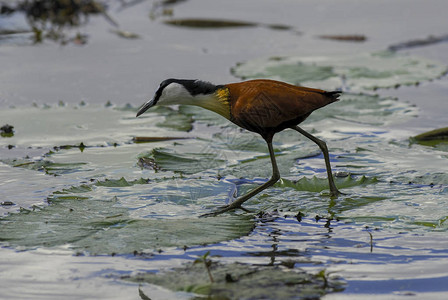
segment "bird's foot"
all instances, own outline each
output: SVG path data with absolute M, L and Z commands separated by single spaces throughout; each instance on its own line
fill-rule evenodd
M 216 211 L 198 216 L 201 217 L 212 217 L 217 216 L 226 212 L 236 209 L 240 209 L 246 212 L 251 212 L 251 211 L 245 208 L 240 205 L 233 205 L 233 203 L 231 203 L 231 204 L 220 207 Z
M 348 195 L 346 194 L 341 192 L 337 189 L 330 191 L 330 197 L 332 198 L 336 198 L 343 195 Z

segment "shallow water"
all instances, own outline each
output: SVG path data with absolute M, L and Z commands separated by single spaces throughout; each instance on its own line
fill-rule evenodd
M 221 2 L 185 1 L 172 7 L 176 18 L 226 19 L 259 24 L 284 24 L 291 27 L 278 31 L 262 26 L 234 28 L 193 29 L 164 25 L 161 17 L 151 21 L 140 11 L 154 9 L 149 1 L 124 9 L 113 6 L 109 11 L 122 28 L 139 34 L 140 39 L 124 40 L 109 32 L 110 24 L 99 16 L 81 29 L 90 36 L 86 46 L 60 46 L 48 41 L 34 47 L 19 35 L 14 42 L 2 40 L 0 62 L 9 71 L 0 73 L 1 124 L 14 125 L 14 136 L 0 138 L 0 237 L 2 245 L 0 259 L 1 299 L 80 299 L 140 299 L 139 291 L 152 299 L 192 298 L 181 283 L 177 292 L 166 289 L 167 284 L 135 283 L 138 274 L 154 273 L 184 266 L 209 251 L 213 261 L 220 264 L 237 263 L 273 267 L 308 275 L 319 283 L 317 274 L 324 270 L 333 289 L 315 289 L 310 292 L 328 299 L 403 297 L 442 299 L 447 292 L 448 197 L 447 152 L 445 146 L 433 147 L 413 143 L 409 138 L 425 131 L 446 126 L 441 117 L 447 113 L 443 105 L 448 86 L 446 77 L 439 77 L 446 69 L 446 43 L 392 53 L 393 61 L 384 63 L 365 61 L 359 58 L 386 49 L 389 45 L 431 34 L 438 35 L 445 21 L 443 0 L 428 6 L 416 0 L 403 11 L 403 3 L 388 4 L 388 14 L 380 9 L 381 4 L 361 4 L 355 1 L 289 3 L 279 7 L 271 1 L 222 6 Z M 327 89 L 341 87 L 348 91 L 339 102 L 315 112 L 302 126 L 327 142 L 338 187 L 346 194 L 336 199 L 329 198 L 323 158 L 316 146 L 292 131 L 281 132 L 274 140 L 282 181 L 249 201 L 245 207 L 255 213 L 237 212 L 214 218 L 197 218 L 270 177 L 269 157 L 263 140 L 230 124 L 212 113 L 196 108 L 154 109 L 136 120 L 135 109 L 164 77 L 196 77 L 218 81 L 238 81 L 230 72 L 254 64 L 260 69 L 270 57 L 285 57 L 295 65 L 298 56 L 314 67 L 300 68 L 300 80 Z M 333 74 L 339 74 L 338 66 L 350 57 L 360 71 L 353 76 L 316 79 L 316 58 L 329 63 Z M 326 34 L 353 34 L 351 27 L 368 37 L 364 44 L 319 39 L 315 36 Z M 365 83 L 384 81 L 391 73 L 394 79 L 389 88 L 372 91 Z M 135 136 L 188 138 L 145 143 L 133 143 Z M 359 17 L 367 12 L 380 18 L 373 24 Z M 24 26 L 18 15 L 3 20 Z M 374 75 L 369 69 L 390 68 Z M 297 70 L 286 66 L 285 76 Z M 411 25 L 404 21 L 410 17 L 417 21 Z M 267 73 L 262 77 L 276 77 L 277 73 Z M 264 291 L 254 282 L 257 292 Z

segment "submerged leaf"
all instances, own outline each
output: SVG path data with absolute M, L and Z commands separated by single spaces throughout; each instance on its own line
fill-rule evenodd
M 212 262 L 210 265 L 210 271 L 215 281 L 211 284 L 206 270 L 203 264 L 189 264 L 183 269 L 179 268 L 165 273 L 151 273 L 139 274 L 133 277 L 125 279 L 132 281 L 149 283 L 159 285 L 174 291 L 181 291 L 199 294 L 207 296 L 211 299 L 310 299 L 322 296 L 330 292 L 341 291 L 344 289 L 344 283 L 327 277 L 323 281 L 322 276 L 312 274 L 298 270 L 286 270 L 278 266 L 255 266 L 237 263 L 223 264 Z

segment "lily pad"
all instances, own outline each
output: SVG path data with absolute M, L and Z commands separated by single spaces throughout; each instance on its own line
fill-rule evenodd
M 448 127 L 444 127 L 446 128 L 442 128 L 429 131 L 415 136 L 415 139 L 418 141 L 422 141 L 441 140 L 448 140 Z
M 0 240 L 5 246 L 30 248 L 66 246 L 73 250 L 93 254 L 128 254 L 137 251 L 152 251 L 161 247 L 175 246 L 179 247 L 219 242 L 240 237 L 249 233 L 253 227 L 253 219 L 249 216 L 226 215 L 215 218 L 196 218 L 202 211 L 199 206 L 194 204 L 195 197 L 204 198 L 207 194 L 216 195 L 217 190 L 207 192 L 198 185 L 194 193 L 194 186 L 188 183 L 188 193 L 172 197 L 167 193 L 164 197 L 161 185 L 147 184 L 147 180 L 128 181 L 123 178 L 119 180 L 109 180 L 89 185 L 76 186 L 53 193 L 49 198 L 50 205 L 10 215 L 0 220 Z M 179 212 L 185 211 L 170 218 L 166 217 L 171 207 L 177 207 Z M 147 197 L 140 200 L 135 195 L 144 195 L 145 189 Z M 138 206 L 139 214 L 132 213 Z M 198 210 L 196 214 L 192 211 L 196 206 Z M 151 190 L 155 197 L 151 197 Z M 146 205 L 148 209 L 141 209 Z
M 135 118 L 135 110 L 122 110 L 109 107 L 84 105 L 74 106 L 55 106 L 11 108 L 0 110 L 0 120 L 14 124 L 14 136 L 7 139 L 0 139 L 0 146 L 12 144 L 18 147 L 42 147 L 51 148 L 63 145 L 72 145 L 99 146 L 113 145 L 120 143 L 130 142 L 135 135 L 145 136 L 149 131 L 153 135 L 166 136 L 166 130 L 153 125 L 164 120 L 163 115 L 152 114 L 152 121 L 150 125 L 144 118 L 139 119 Z
M 3 137 L 12 137 L 14 134 L 13 126 L 8 124 L 1 126 L 0 129 L 0 136 Z
M 152 109 L 152 113 L 156 113 L 165 117 L 165 118 L 162 122 L 158 122 L 156 125 L 160 127 L 163 127 L 181 131 L 191 131 L 193 127 L 192 126 L 194 120 L 191 115 L 183 114 L 176 110 L 170 107 L 161 107 L 161 106 L 156 109 Z
M 187 131 L 187 132 L 192 130 L 193 126 L 192 127 L 193 119 L 190 117 L 185 115 L 179 114 L 172 114 L 165 117 L 165 121 L 163 122 L 157 123 L 158 126 L 163 127 L 174 129 L 180 131 Z
M 81 171 L 81 167 L 85 165 L 85 163 L 77 163 L 73 162 L 67 163 L 56 163 L 46 159 L 42 160 L 22 159 L 5 159 L 0 161 L 14 167 L 19 167 L 37 171 L 41 171 L 49 175 L 59 175 L 72 173 Z
M 212 283 L 203 264 L 194 264 L 188 265 L 183 269 L 178 269 L 158 274 L 149 273 L 141 274 L 125 279 L 134 282 L 144 282 L 159 285 L 174 291 L 182 291 L 201 295 L 211 299 L 316 299 L 328 293 L 345 290 L 345 283 L 322 273 L 312 274 L 296 269 L 288 269 L 278 266 L 255 266 L 237 263 L 223 264 L 211 262 L 208 268 L 214 280 Z M 150 294 L 145 295 L 150 298 Z
M 155 164 L 162 170 L 166 170 L 176 172 L 188 174 L 194 174 L 205 170 L 223 165 L 224 161 L 220 159 L 213 153 L 209 153 L 205 152 L 201 153 L 177 153 L 169 149 L 162 149 L 154 149 L 149 153 L 144 154 L 139 156 L 141 157 L 154 159 Z
M 329 189 L 328 184 L 328 178 L 317 178 L 315 175 L 311 178 L 303 177 L 296 181 L 292 181 L 287 179 L 283 179 L 275 186 L 282 187 L 289 187 L 293 188 L 297 190 L 315 192 L 319 192 Z M 352 187 L 360 185 L 369 184 L 373 184 L 379 181 L 375 178 L 369 178 L 362 176 L 359 178 L 355 178 L 351 176 L 348 176 L 343 178 L 337 177 L 334 178 L 336 184 L 339 189 Z
M 193 18 L 188 18 L 184 19 L 175 19 L 165 20 L 164 23 L 168 25 L 184 27 L 188 28 L 201 29 L 216 29 L 239 28 L 252 27 L 259 26 L 268 28 L 274 30 L 290 30 L 294 29 L 290 26 L 282 24 L 267 24 L 251 22 L 244 21 L 230 20 L 209 19 Z
M 231 124 L 228 120 L 221 116 L 213 112 L 199 107 L 193 106 L 192 106 L 183 105 L 179 106 L 179 113 L 183 114 L 192 118 L 193 120 L 202 122 L 210 125 L 214 125 L 223 126 L 225 127 L 230 125 Z
M 186 27 L 195 28 L 223 28 L 244 27 L 250 27 L 257 26 L 257 23 L 248 22 L 244 21 L 224 20 L 206 19 L 171 19 L 169 20 L 165 20 L 164 23 L 170 25 Z
M 448 127 L 444 127 L 446 128 L 441 128 L 429 131 L 418 135 L 412 138 L 416 141 L 419 143 L 428 144 L 428 143 L 433 145 L 442 142 L 448 142 Z
M 243 79 L 258 78 L 270 78 L 284 81 L 299 85 L 303 85 L 326 89 L 340 89 L 357 91 L 396 87 L 400 85 L 412 85 L 424 81 L 434 79 L 446 74 L 447 66 L 441 63 L 422 58 L 386 51 L 373 53 L 363 53 L 346 56 L 334 56 L 304 57 L 298 56 L 263 58 L 251 60 L 240 64 L 232 69 L 234 75 Z
M 437 150 L 448 152 L 448 127 L 444 127 L 446 128 L 441 128 L 429 131 L 410 138 L 410 142 L 413 143 L 417 143 L 421 145 L 428 146 L 430 146 Z
M 313 112 L 309 118 L 310 122 L 326 119 L 337 119 L 359 124 L 380 125 L 393 124 L 391 123 L 403 122 L 418 115 L 418 108 L 409 104 L 390 97 L 381 97 L 377 95 L 344 93 L 338 102 L 328 106 L 323 109 Z

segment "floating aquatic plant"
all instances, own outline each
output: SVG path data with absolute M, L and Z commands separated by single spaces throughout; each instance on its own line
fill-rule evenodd
M 397 53 L 391 51 L 375 52 L 343 56 L 320 56 L 310 57 L 294 56 L 276 57 L 255 59 L 239 64 L 232 69 L 234 75 L 244 79 L 257 78 L 270 78 L 284 81 L 299 85 L 310 86 L 326 89 L 340 89 L 353 91 L 372 90 L 379 88 L 391 88 L 403 85 L 412 85 L 420 82 L 435 79 L 447 73 L 447 65 L 426 59 Z
M 134 282 L 144 282 L 159 285 L 175 291 L 182 291 L 201 295 L 213 299 L 305 299 L 318 298 L 330 292 L 342 291 L 345 287 L 345 282 L 326 273 L 322 276 L 322 272 L 315 274 L 308 273 L 304 271 L 287 269 L 280 266 L 255 266 L 237 263 L 223 264 L 212 261 L 209 267 L 214 279 L 212 283 L 201 264 L 189 264 L 184 267 L 163 273 L 143 273 L 125 279 Z

